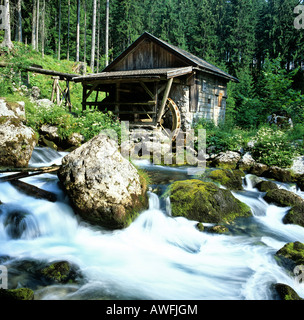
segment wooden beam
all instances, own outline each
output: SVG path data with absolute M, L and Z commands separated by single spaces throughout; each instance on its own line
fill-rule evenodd
M 98 84 L 94 84 L 90 90 L 89 93 L 86 94 L 85 100 L 87 100 L 90 96 L 93 91 L 97 88 Z
M 154 94 L 151 92 L 144 82 L 140 81 L 141 86 L 142 86 L 148 95 L 154 100 L 155 98 Z
M 163 115 L 165 109 L 166 103 L 170 93 L 173 81 L 174 78 L 170 78 L 168 82 L 164 94 L 160 110 L 159 111 L 157 118 L 157 123 L 160 123 L 160 121 Z
M 141 102 L 122 102 L 114 101 L 112 102 L 86 102 L 86 105 L 89 106 L 96 106 L 94 105 L 103 106 L 112 106 L 116 105 L 118 106 L 122 105 L 139 106 L 153 106 L 155 105 L 155 101 Z

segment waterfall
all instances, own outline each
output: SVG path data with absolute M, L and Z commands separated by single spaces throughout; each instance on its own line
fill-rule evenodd
M 233 193 L 236 197 L 250 206 L 253 212 L 253 217 L 237 221 L 231 226 L 231 234 L 219 235 L 199 231 L 196 227 L 197 221 L 191 221 L 181 217 L 175 218 L 170 215 L 168 198 L 166 204 L 167 209 L 162 209 L 160 197 L 154 193 L 149 192 L 149 209 L 141 213 L 131 226 L 123 230 L 111 231 L 89 225 L 76 216 L 62 192 L 58 187 L 56 176 L 47 174 L 25 180 L 47 190 L 51 190 L 60 195 L 58 203 L 50 203 L 44 200 L 37 200 L 21 194 L 8 183 L 0 183 L 0 198 L 5 205 L 0 207 L 0 256 L 12 257 L 4 263 L 13 268 L 15 263 L 20 263 L 24 260 L 49 261 L 67 260 L 79 267 L 86 281 L 73 287 L 56 285 L 40 289 L 36 295 L 41 299 L 134 299 L 195 300 L 260 299 L 264 300 L 277 298 L 270 288 L 270 284 L 279 282 L 287 284 L 294 288 L 300 296 L 304 297 L 304 285 L 295 283 L 294 278 L 276 263 L 274 253 L 287 242 L 296 240 L 304 242 L 304 227 L 285 225 L 281 221 L 287 209 L 269 205 L 262 198 L 262 194 L 248 184 L 245 191 Z M 31 164 L 33 166 L 58 162 L 63 155 L 44 149 L 36 149 Z M 162 167 L 161 171 L 178 180 L 185 171 Z M 156 166 L 145 164 L 147 169 L 160 170 Z M 17 280 L 23 285 L 21 275 Z M 242 229 L 242 233 L 237 232 Z

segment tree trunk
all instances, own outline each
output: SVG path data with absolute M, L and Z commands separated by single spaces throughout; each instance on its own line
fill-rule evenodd
M 33 0 L 33 4 L 32 21 L 32 46 L 35 51 L 36 48 L 36 17 L 37 19 L 36 14 L 36 0 Z
M 11 40 L 11 34 L 10 17 L 10 9 L 9 0 L 5 0 L 4 3 L 5 9 L 6 7 L 5 18 L 5 24 L 6 28 L 5 30 L 4 39 L 2 43 L 1 42 L 1 47 L 8 47 L 6 48 L 11 49 L 13 48 L 13 44 Z
M 23 1 L 19 0 L 18 1 L 17 5 L 18 21 L 16 25 L 17 25 L 16 31 L 17 29 L 16 38 L 17 36 L 17 41 L 21 42 L 23 41 L 22 36 L 22 13 L 21 2 Z
M 42 24 L 41 41 L 41 46 L 42 56 L 44 59 L 45 43 L 45 15 L 46 5 L 45 0 L 43 0 L 43 7 L 42 20 Z
M 70 51 L 69 53 L 70 49 L 70 0 L 68 0 L 68 32 L 67 47 L 67 59 L 69 62 L 70 55 Z
M 107 67 L 109 63 L 109 31 L 109 0 L 107 0 L 106 5 L 106 31 L 105 48 L 105 59 L 106 57 L 105 63 Z
M 58 39 L 58 60 L 60 60 L 61 56 L 61 0 L 59 0 L 59 24 Z
M 97 57 L 97 63 L 96 70 L 97 68 L 97 73 L 99 72 L 100 58 L 100 0 L 98 0 L 97 11 Z
M 87 11 L 86 0 L 84 0 L 84 15 L 85 13 L 84 21 L 85 19 L 84 24 L 85 24 L 84 27 L 85 31 L 83 32 L 85 32 L 84 37 L 84 63 L 86 63 L 86 55 L 87 39 Z
M 40 0 L 37 0 L 37 11 L 36 26 L 36 50 L 39 51 L 39 25 L 40 9 Z
M 79 56 L 80 46 L 80 0 L 77 0 L 77 22 L 76 39 L 76 62 L 79 62 L 80 58 Z
M 94 73 L 95 59 L 95 55 L 96 33 L 96 13 L 97 9 L 96 8 L 97 4 L 97 0 L 93 0 L 93 14 L 92 31 L 92 38 L 91 55 L 91 62 L 90 66 L 92 70 L 93 74 Z

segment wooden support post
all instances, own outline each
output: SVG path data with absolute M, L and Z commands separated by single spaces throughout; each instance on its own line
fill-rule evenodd
M 72 109 L 71 99 L 70 92 L 70 84 L 69 80 L 66 81 L 67 89 L 67 96 L 66 100 L 69 107 L 69 110 L 71 113 Z
M 167 100 L 169 96 L 173 81 L 174 78 L 170 78 L 168 82 L 164 94 L 162 102 L 157 118 L 157 123 L 160 123 L 162 117 L 164 112 Z
M 58 79 L 55 79 L 56 83 L 56 103 L 59 107 L 61 104 L 60 91 L 59 80 L 59 76 Z
M 60 78 L 56 76 L 57 77 L 52 77 L 53 81 L 54 80 L 52 93 L 51 97 L 51 101 L 54 102 L 55 98 L 55 93 L 56 95 L 56 104 L 59 105 L 60 105 L 61 101 L 60 100 L 60 95 L 59 80 Z
M 87 93 L 87 85 L 85 84 L 83 84 L 83 95 L 82 106 L 82 110 L 85 111 L 86 109 Z

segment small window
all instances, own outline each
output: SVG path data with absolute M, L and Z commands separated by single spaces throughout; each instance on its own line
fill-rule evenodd
M 222 92 L 220 92 L 218 99 L 218 107 L 220 107 L 220 109 L 223 105 L 223 96 L 224 96 Z

